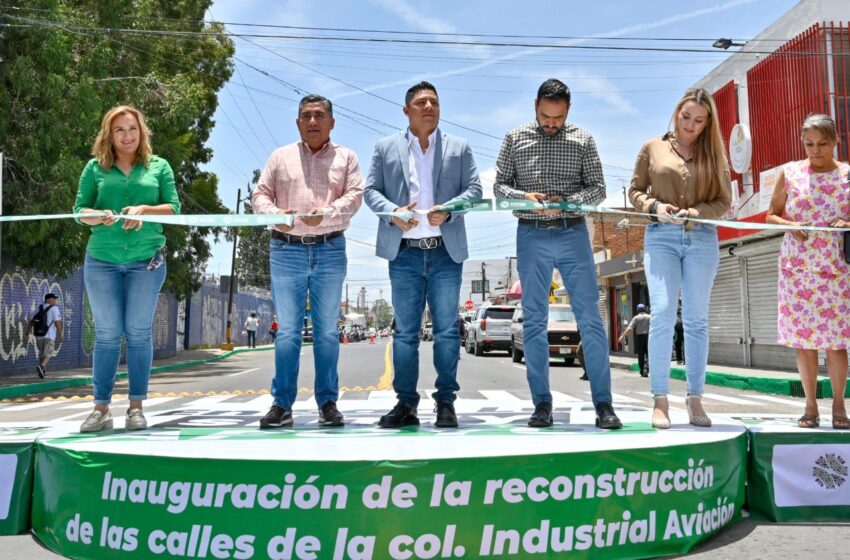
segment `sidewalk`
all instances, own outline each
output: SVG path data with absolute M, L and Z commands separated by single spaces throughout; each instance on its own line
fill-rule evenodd
M 708 364 L 706 372 L 706 384 L 787 396 L 804 397 L 803 387 L 798 372 L 793 372 Z M 636 358 L 613 355 L 610 357 L 611 367 L 638 372 L 638 364 Z M 832 393 L 829 378 L 824 377 L 818 380 L 817 398 L 832 398 Z M 671 363 L 670 373 L 672 378 L 685 381 L 685 367 Z M 850 384 L 844 394 L 850 397 Z
M 41 379 L 35 374 L 20 374 L 8 376 L 0 376 L 0 401 L 30 395 L 91 384 L 91 367 L 54 371 L 48 370 L 47 379 Z M 224 359 L 236 354 L 247 352 L 255 352 L 274 349 L 272 345 L 266 345 L 252 349 L 245 347 L 235 349 L 231 351 L 225 351 L 218 349 L 185 350 L 172 357 L 154 360 L 153 366 L 151 371 L 152 375 L 159 373 L 198 365 Z M 127 378 L 126 366 L 122 364 L 115 379 L 120 380 Z

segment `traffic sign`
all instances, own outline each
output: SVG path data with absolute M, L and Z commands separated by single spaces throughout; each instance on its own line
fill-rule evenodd
M 469 310 L 473 309 L 474 305 L 473 301 L 471 300 L 466 300 L 464 305 L 467 310 Z

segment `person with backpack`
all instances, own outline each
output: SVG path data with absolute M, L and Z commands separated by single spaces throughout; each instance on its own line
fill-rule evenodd
M 53 357 L 55 350 L 55 345 L 63 343 L 63 328 L 61 311 L 57 304 L 58 298 L 53 292 L 44 295 L 44 303 L 40 304 L 38 310 L 29 322 L 23 344 L 28 344 L 30 333 L 34 334 L 36 341 L 36 346 L 38 363 L 36 368 L 39 378 L 46 378 L 46 367 L 49 361 Z
M 172 168 L 166 160 L 153 154 L 150 140 L 151 134 L 142 113 L 131 106 L 118 106 L 109 110 L 104 116 L 92 149 L 93 158 L 86 165 L 81 175 L 73 213 L 95 215 L 81 217 L 78 221 L 91 227 L 84 263 L 84 278 L 95 326 L 95 341 L 92 362 L 93 376 L 94 409 L 81 425 L 81 433 L 96 432 L 114 427 L 110 407 L 120 358 L 122 338 L 126 338 L 126 350 L 130 400 L 125 425 L 126 430 L 146 430 L 147 422 L 142 411 L 142 402 L 146 399 L 153 357 L 152 326 L 161 288 L 166 277 L 166 238 L 161 224 L 133 219 L 140 215 L 178 215 L 181 209 Z

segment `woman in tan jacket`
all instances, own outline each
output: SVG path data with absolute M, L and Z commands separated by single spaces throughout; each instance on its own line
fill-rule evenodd
M 656 428 L 669 428 L 669 373 L 673 334 L 680 291 L 685 338 L 687 389 L 687 407 L 690 423 L 696 426 L 711 427 L 711 422 L 701 404 L 708 353 L 708 308 L 712 285 L 720 261 L 716 226 L 691 222 L 691 218 L 718 219 L 731 207 L 731 192 L 728 165 L 714 101 L 709 93 L 699 87 L 687 91 L 677 104 L 671 119 L 673 130 L 644 144 L 638 156 L 629 192 L 630 199 L 634 207 L 649 214 L 653 222 L 646 227 L 644 259 L 651 304 L 651 317 L 649 339 L 649 364 L 651 389 L 655 403 L 651 421 Z

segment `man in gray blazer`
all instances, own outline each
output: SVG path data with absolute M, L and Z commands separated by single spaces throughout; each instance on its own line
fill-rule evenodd
M 435 397 L 436 427 L 458 427 L 457 419 L 453 404 L 459 387 L 456 377 L 459 354 L 458 306 L 463 262 L 468 256 L 463 213 L 443 211 L 443 205 L 449 202 L 479 199 L 482 191 L 478 174 L 468 141 L 438 130 L 440 107 L 436 89 L 431 83 L 421 82 L 407 90 L 403 111 L 409 121 L 409 129 L 384 138 L 377 143 L 364 189 L 364 201 L 374 212 L 394 214 L 380 216 L 376 252 L 378 256 L 388 259 L 395 319 L 395 332 L 393 337 L 394 389 L 399 400 L 395 407 L 378 421 L 381 427 L 398 427 L 418 424 L 419 333 L 426 300 L 431 314 L 434 343 L 434 364 L 437 375 Z

